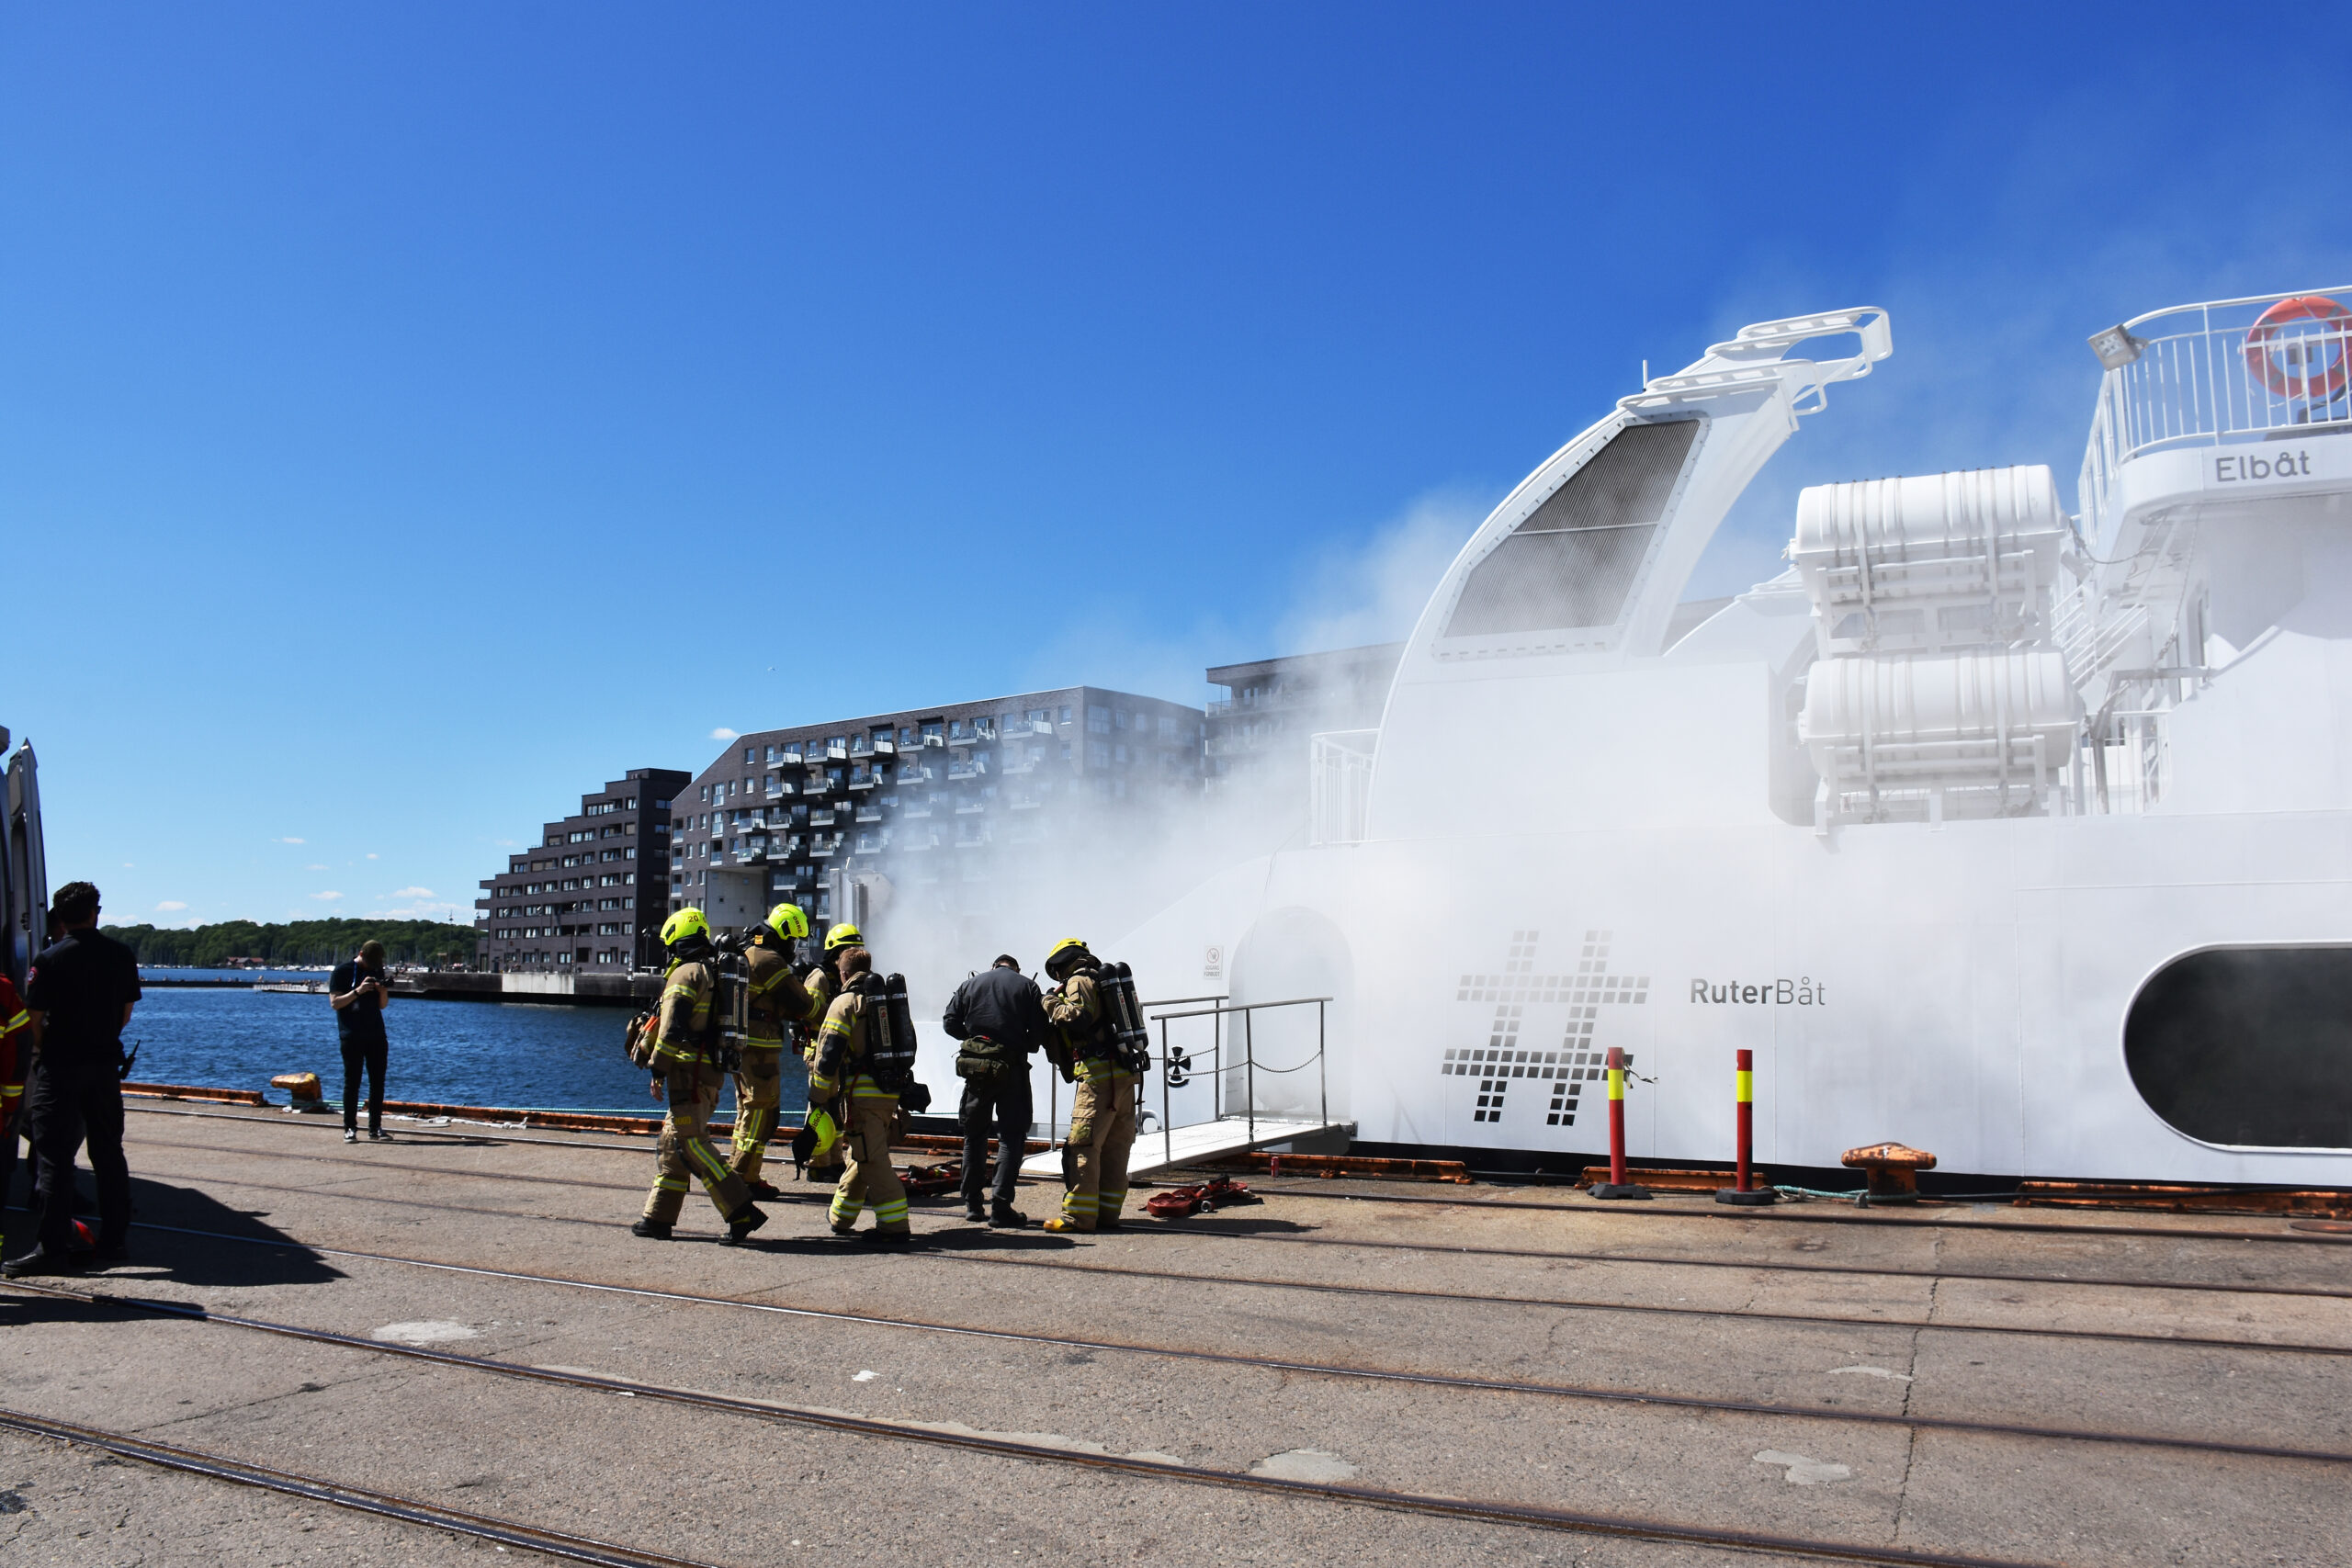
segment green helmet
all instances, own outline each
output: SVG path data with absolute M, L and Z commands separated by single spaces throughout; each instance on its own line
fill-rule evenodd
M 843 922 L 831 927 L 823 942 L 824 950 L 830 954 L 850 947 L 864 945 L 863 933 L 853 924 Z
M 808 923 L 805 913 L 797 903 L 786 901 L 778 904 L 769 911 L 764 925 L 779 938 L 786 942 L 805 940 L 808 932 Z
M 671 915 L 662 928 L 661 938 L 665 947 L 673 948 L 696 938 L 709 940 L 709 926 L 703 910 L 697 908 L 688 907 Z

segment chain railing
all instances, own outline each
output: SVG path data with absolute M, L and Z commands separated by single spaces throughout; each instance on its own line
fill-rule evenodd
M 1250 1142 L 1256 1142 L 1257 1074 L 1283 1077 L 1314 1066 L 1317 1073 L 1318 1123 L 1329 1123 L 1327 1050 L 1328 1005 L 1335 998 L 1326 996 L 1227 1006 L 1227 998 L 1171 998 L 1146 1005 L 1163 1008 L 1204 999 L 1217 1004 L 1204 1009 L 1151 1014 L 1151 1021 L 1159 1025 L 1163 1158 L 1172 1160 L 1171 1092 L 1191 1081 L 1197 1059 L 1170 1043 L 1168 1025 L 1172 1021 L 1201 1018 L 1212 1020 L 1212 1121 L 1227 1120 L 1223 1102 L 1227 1073 L 1238 1071 L 1244 1076 L 1243 1117 Z M 1255 1013 L 1306 1006 L 1316 1007 L 1316 1048 L 1308 1058 L 1285 1067 L 1268 1066 L 1257 1062 L 1254 1046 Z M 1227 1035 L 1226 1018 L 1240 1018 L 1239 1061 L 1229 1067 L 1226 1061 Z

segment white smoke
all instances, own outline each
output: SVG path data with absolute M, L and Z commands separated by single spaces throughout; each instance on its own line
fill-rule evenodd
M 1194 789 L 1156 801 L 1061 800 L 1047 841 L 1017 849 L 1003 842 L 1013 816 L 1000 805 L 989 815 L 999 835 L 983 896 L 965 912 L 949 908 L 960 900 L 958 852 L 948 842 L 919 852 L 939 867 L 937 882 L 919 883 L 912 855 L 885 860 L 888 885 L 870 888 L 866 930 L 880 968 L 904 973 L 923 1043 L 919 1070 L 934 1093 L 934 1112 L 950 1111 L 961 1087 L 952 1075 L 953 1050 L 935 1022 L 955 987 L 1006 952 L 1035 976 L 1049 946 L 1066 936 L 1082 937 L 1103 957 L 1118 958 L 1120 940 L 1205 880 L 1240 863 L 1306 841 L 1307 734 L 1362 722 L 1356 715 L 1290 709 L 1284 759 L 1254 785 L 1227 782 L 1214 793 Z M 1111 624 L 1073 632 L 1041 652 L 1037 674 L 1050 678 L 1083 648 L 1089 682 L 1132 691 L 1182 691 L 1204 702 L 1203 670 L 1250 657 L 1340 649 L 1401 640 L 1491 502 L 1463 489 L 1428 491 L 1355 541 L 1319 551 L 1302 570 L 1288 611 L 1255 648 L 1207 622 L 1158 642 L 1139 641 Z M 1152 1000 L 1222 991 L 1224 980 L 1195 973 L 1137 975 L 1143 997 Z M 1046 1119 L 1048 1086 L 1042 1067 L 1035 1081 L 1039 1121 Z

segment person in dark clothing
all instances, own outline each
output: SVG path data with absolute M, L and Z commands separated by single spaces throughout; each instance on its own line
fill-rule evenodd
M 388 1059 L 388 1040 L 382 1012 L 390 993 L 384 973 L 385 949 L 373 940 L 363 943 L 355 958 L 338 965 L 331 974 L 330 1000 L 335 1012 L 344 1069 L 343 1107 L 345 1143 L 357 1142 L 357 1109 L 360 1077 L 364 1067 L 368 1081 L 368 1135 L 371 1141 L 393 1141 L 382 1128 L 383 1081 Z
M 134 953 L 96 930 L 100 905 L 97 888 L 77 881 L 58 890 L 50 916 L 51 929 L 64 933 L 38 955 L 28 975 L 24 1002 L 38 1016 L 40 1044 L 25 1097 L 25 1119 L 36 1159 L 41 1201 L 38 1247 L 0 1266 L 6 1276 L 78 1273 L 81 1265 L 74 1252 L 75 1153 L 86 1142 L 101 1213 L 95 1258 L 103 1264 L 125 1258 L 130 1207 L 129 1172 L 124 1154 L 121 1035 L 141 994 Z
M 1030 1128 L 1033 1107 L 1027 1056 L 1045 1042 L 1046 1021 L 1039 987 L 1021 972 L 1017 959 L 1001 954 L 988 971 L 971 976 L 957 988 L 942 1016 L 944 1032 L 961 1043 L 956 1068 L 966 1082 L 959 1112 L 964 1139 L 962 1187 L 969 1221 L 1014 1229 L 1031 1223 L 1013 1207 L 1014 1187 Z M 991 1124 L 1000 1145 L 990 1208 L 981 1208 Z

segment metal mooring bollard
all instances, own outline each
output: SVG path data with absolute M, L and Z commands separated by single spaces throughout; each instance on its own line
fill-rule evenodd
M 1753 1111 L 1753 1052 L 1746 1048 L 1736 1052 L 1736 1174 L 1735 1187 L 1718 1190 L 1714 1197 L 1718 1202 L 1738 1205 L 1764 1205 L 1778 1201 L 1779 1194 L 1771 1187 L 1756 1187 L 1752 1168 Z
M 1622 1048 L 1611 1047 L 1607 1053 L 1607 1076 L 1611 1147 L 1611 1181 L 1596 1184 L 1589 1190 L 1593 1198 L 1606 1200 L 1647 1200 L 1652 1196 L 1647 1189 L 1629 1182 L 1625 1153 L 1624 1111 L 1624 1067 Z

